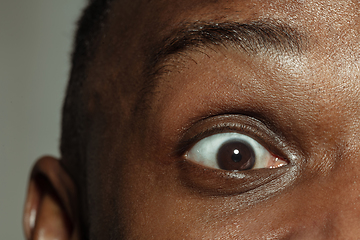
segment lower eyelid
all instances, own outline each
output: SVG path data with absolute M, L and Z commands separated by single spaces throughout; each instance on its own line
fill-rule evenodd
M 264 187 L 264 192 L 266 189 L 266 194 L 264 194 L 260 191 L 255 191 L 254 198 L 266 198 L 266 195 L 279 191 L 288 183 L 285 181 L 292 181 L 295 177 L 284 177 L 287 175 L 293 175 L 294 171 L 289 167 L 279 168 L 275 171 L 272 169 L 263 169 L 251 170 L 244 172 L 233 172 L 215 169 L 204 168 L 204 167 L 196 163 L 188 161 L 182 161 L 178 162 L 180 171 L 179 179 L 183 186 L 184 186 L 191 190 L 194 194 L 198 194 L 206 196 L 225 196 L 238 195 L 250 192 L 255 188 Z M 270 185 L 272 189 L 266 188 L 266 185 L 273 181 L 279 182 Z M 256 193 L 260 193 L 260 195 L 256 197 Z M 283 184 L 280 186 L 276 186 L 279 184 Z M 284 178 L 284 181 L 279 179 Z

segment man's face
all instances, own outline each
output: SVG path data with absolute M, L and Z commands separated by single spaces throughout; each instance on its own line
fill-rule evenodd
M 89 73 L 89 110 L 94 116 L 89 137 L 87 173 L 91 235 L 94 239 L 225 239 L 357 239 L 360 234 L 360 170 L 359 45 L 359 4 L 355 1 L 278 1 L 172 0 L 140 1 L 115 1 Z

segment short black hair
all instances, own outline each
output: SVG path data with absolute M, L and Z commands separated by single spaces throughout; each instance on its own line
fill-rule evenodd
M 87 221 L 87 212 L 86 189 L 85 185 L 86 181 L 86 159 L 84 151 L 86 144 L 86 124 L 89 120 L 86 115 L 86 105 L 84 93 L 84 88 L 87 78 L 88 66 L 95 54 L 97 47 L 97 43 L 102 33 L 110 8 L 112 0 L 89 0 L 88 4 L 79 20 L 73 46 L 73 52 L 71 58 L 71 66 L 70 77 L 67 88 L 65 100 L 63 105 L 62 114 L 61 139 L 60 148 L 62 163 L 64 167 L 73 179 L 78 188 L 81 220 L 83 239 L 88 239 L 88 229 L 89 225 Z

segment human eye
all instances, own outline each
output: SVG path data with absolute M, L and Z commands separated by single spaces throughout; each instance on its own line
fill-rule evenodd
M 190 124 L 180 136 L 179 141 L 173 156 L 178 159 L 177 163 L 180 183 L 195 194 L 203 194 L 207 196 L 246 196 L 250 195 L 255 199 L 263 199 L 279 191 L 290 184 L 299 176 L 301 167 L 305 158 L 301 152 L 289 141 L 285 138 L 277 128 L 268 121 L 241 114 L 225 114 L 202 118 Z
M 278 168 L 287 165 L 287 161 L 273 154 L 264 147 L 256 140 L 244 134 L 233 132 L 226 132 L 224 133 L 218 133 L 204 138 L 199 141 L 185 154 L 185 158 L 190 161 L 192 161 L 206 167 L 231 171 L 241 171 L 253 169 L 270 168 Z

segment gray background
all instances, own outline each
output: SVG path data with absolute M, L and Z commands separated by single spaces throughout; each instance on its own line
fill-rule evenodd
M 40 156 L 46 154 L 59 156 L 60 112 L 70 66 L 69 61 L 76 22 L 83 8 L 86 4 L 86 0 L 0 0 L 0 239 L 24 239 L 22 228 L 22 217 L 23 205 L 29 172 L 35 160 Z

